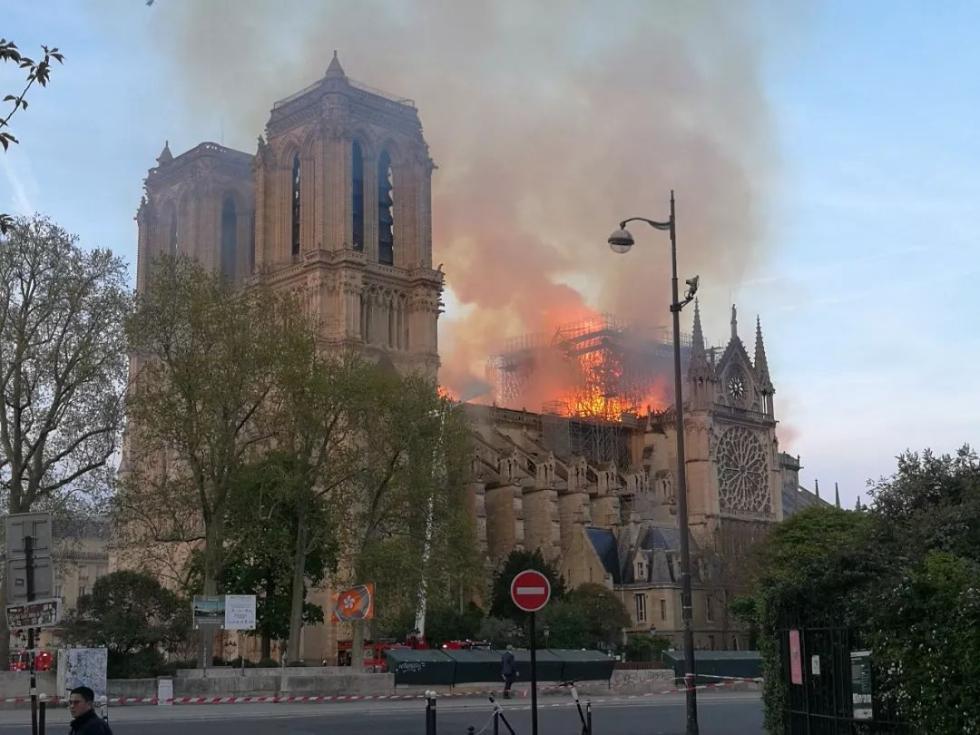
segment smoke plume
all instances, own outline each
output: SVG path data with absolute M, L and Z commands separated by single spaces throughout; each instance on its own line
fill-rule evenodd
M 159 15 L 158 51 L 172 60 L 180 81 L 173 90 L 194 129 L 223 130 L 226 144 L 251 152 L 273 103 L 321 77 L 335 48 L 349 77 L 416 100 L 437 169 L 433 178 L 434 262 L 442 262 L 457 309 L 442 321 L 442 382 L 458 393 L 470 393 L 480 384 L 486 359 L 505 338 L 525 332 L 543 332 L 601 310 L 654 323 L 667 323 L 669 252 L 665 234 L 634 224 L 637 246 L 626 256 L 613 256 L 605 241 L 620 219 L 635 215 L 667 219 L 669 190 L 676 189 L 681 277 L 700 273 L 707 322 L 725 323 L 728 288 L 765 255 L 760 209 L 774 177 L 774 137 L 760 78 L 762 45 L 752 29 L 754 12 L 744 4 L 685 2 L 469 2 L 433 1 L 291 2 L 284 6 L 257 0 L 168 1 L 150 8 Z

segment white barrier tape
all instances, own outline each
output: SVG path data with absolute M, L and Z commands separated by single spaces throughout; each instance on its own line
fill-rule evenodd
M 726 676 L 697 673 L 694 678 L 699 678 L 716 679 L 730 681 L 736 681 L 760 683 L 763 681 L 763 677 L 748 677 Z M 676 681 L 684 681 L 685 677 L 683 676 L 673 678 Z
M 176 697 L 164 699 L 164 703 L 179 705 L 262 703 L 271 704 L 344 702 L 373 701 L 401 701 L 426 699 L 425 694 L 391 695 L 267 695 L 211 697 Z M 112 697 L 107 700 L 107 704 L 119 706 L 147 704 L 154 705 L 161 703 L 157 697 Z M 438 698 L 461 697 L 480 697 L 492 694 L 499 695 L 498 689 L 477 691 L 453 692 L 438 694 Z M 706 689 L 728 686 L 739 681 L 758 682 L 762 679 L 750 679 L 735 677 L 715 677 L 729 680 L 715 683 L 696 685 L 695 689 Z M 627 695 L 627 698 L 633 698 L 677 693 L 686 691 L 685 686 L 636 695 Z M 1 698 L 0 703 L 13 704 L 25 704 L 31 701 L 31 697 Z M 63 704 L 68 700 L 58 697 L 41 696 L 50 704 Z M 530 693 L 526 690 L 514 690 L 513 694 L 520 698 L 528 698 Z M 539 687 L 539 691 L 563 691 L 563 687 L 555 686 Z

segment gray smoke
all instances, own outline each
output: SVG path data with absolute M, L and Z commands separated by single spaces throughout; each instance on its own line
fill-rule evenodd
M 435 262 L 444 262 L 448 283 L 459 302 L 477 307 L 443 326 L 443 383 L 461 392 L 482 374 L 483 360 L 506 337 L 529 331 L 546 331 L 599 310 L 662 323 L 667 321 L 668 253 L 665 234 L 636 225 L 637 247 L 626 257 L 610 254 L 605 239 L 620 219 L 633 215 L 666 218 L 668 190 L 677 190 L 682 273 L 701 273 L 704 299 L 719 308 L 704 317 L 725 324 L 728 289 L 764 258 L 767 243 L 761 216 L 775 174 L 775 137 L 760 79 L 762 45 L 752 26 L 759 17 L 753 5 L 740 3 L 582 2 L 290 2 L 283 5 L 253 0 L 168 1 L 148 9 L 159 16 L 158 51 L 171 60 L 182 81 L 175 93 L 190 118 L 224 134 L 226 144 L 252 152 L 273 103 L 321 77 L 335 48 L 350 77 L 416 100 L 438 170 L 433 179 Z

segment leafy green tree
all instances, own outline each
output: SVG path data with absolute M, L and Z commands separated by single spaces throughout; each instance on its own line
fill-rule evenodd
M 438 394 L 434 382 L 418 375 L 401 376 L 380 366 L 372 368 L 356 442 L 363 463 L 351 487 L 350 501 L 344 504 L 350 510 L 342 524 L 346 532 L 343 547 L 350 550 L 352 580 L 376 582 L 378 627 L 391 627 L 391 622 L 418 608 L 424 584 L 427 605 L 434 608 L 474 597 L 479 591 L 482 561 L 477 548 L 467 489 L 470 432 L 461 408 Z M 353 661 L 358 665 L 364 633 L 364 625 L 354 624 Z
M 429 608 L 426 623 L 426 637 L 434 646 L 438 646 L 448 641 L 459 640 L 473 640 L 477 639 L 483 619 L 483 611 L 473 603 L 469 603 L 462 611 L 456 606 L 443 604 Z
M 336 544 L 337 512 L 351 496 L 358 477 L 368 470 L 360 442 L 366 439 L 361 429 L 368 415 L 365 404 L 370 397 L 370 375 L 375 368 L 352 354 L 326 355 L 317 347 L 315 323 L 307 322 L 302 315 L 292 315 L 292 325 L 283 330 L 283 349 L 277 362 L 276 389 L 274 395 L 274 442 L 279 460 L 275 465 L 278 502 L 288 507 L 292 530 L 289 629 L 286 656 L 289 661 L 298 661 L 311 557 L 322 559 L 326 545 Z
M 75 237 L 43 217 L 13 219 L 6 235 L 0 237 L 0 474 L 1 502 L 8 513 L 21 513 L 43 508 L 81 514 L 102 503 L 112 477 L 109 461 L 116 452 L 121 431 L 126 374 L 124 322 L 131 308 L 125 263 L 106 249 L 82 250 Z M 0 655 L 6 661 L 7 633 L 6 618 L 0 615 Z M 7 591 L 0 587 L 0 606 Z
M 858 513 L 812 507 L 776 527 L 762 550 L 752 601 L 740 603 L 741 614 L 755 617 L 764 661 L 766 720 L 770 732 L 782 732 L 788 694 L 775 641 L 778 630 L 798 626 L 844 625 L 857 631 L 871 648 L 877 700 L 916 729 L 940 732 L 976 732 L 980 721 L 980 704 L 976 698 L 978 606 L 977 591 L 980 587 L 980 534 L 980 462 L 968 446 L 953 455 L 906 453 L 899 458 L 896 474 L 874 485 L 872 506 Z
M 178 650 L 188 635 L 191 623 L 190 604 L 162 586 L 152 576 L 130 571 L 117 571 L 99 578 L 95 583 L 91 593 L 80 598 L 75 612 L 65 621 L 63 634 L 67 642 L 80 645 L 106 647 L 109 655 L 109 676 L 156 675 L 163 663 L 162 654 Z
M 870 579 L 878 573 L 867 553 L 867 540 L 872 528 L 872 521 L 867 515 L 824 507 L 813 507 L 800 512 L 774 528 L 767 542 L 760 548 L 754 605 L 742 604 L 743 612 L 754 611 L 759 629 L 765 688 L 764 699 L 767 731 L 782 733 L 788 697 L 787 683 L 783 679 L 782 666 L 776 640 L 779 630 L 804 625 L 814 626 L 859 624 L 863 617 L 861 601 Z
M 980 732 L 980 702 L 975 695 L 979 675 L 980 615 L 980 461 L 972 449 L 966 445 L 953 455 L 907 452 L 899 457 L 896 474 L 872 487 L 873 503 L 868 514 L 875 524 L 870 551 L 886 561 L 888 574 L 879 575 L 866 599 L 878 686 L 883 701 L 894 706 L 900 715 L 915 727 L 934 732 Z
M 140 550 L 150 544 L 200 543 L 203 557 L 202 593 L 215 595 L 223 566 L 230 495 L 240 468 L 255 458 L 274 433 L 269 421 L 277 375 L 277 361 L 282 354 L 289 301 L 260 288 L 241 291 L 189 259 L 164 257 L 154 263 L 146 288 L 138 295 L 136 309 L 126 328 L 132 353 L 132 376 L 127 404 L 130 430 L 127 451 L 127 480 L 118 498 L 123 523 L 136 536 L 129 540 Z
M 492 585 L 490 615 L 496 617 L 505 617 L 524 622 L 528 616 L 513 605 L 510 588 L 513 579 L 519 572 L 531 569 L 541 572 L 548 578 L 551 586 L 551 600 L 558 601 L 565 595 L 565 584 L 557 567 L 546 560 L 538 549 L 531 551 L 516 549 L 510 553 L 494 576 Z
M 629 634 L 625 650 L 626 660 L 643 662 L 660 661 L 663 653 L 670 649 L 672 643 L 667 637 L 645 633 Z
M 621 645 L 622 633 L 631 623 L 629 615 L 620 599 L 609 589 L 599 584 L 585 583 L 569 592 L 561 599 L 548 605 L 540 615 L 539 627 L 549 626 L 548 645 L 554 648 L 583 648 L 613 650 Z
M 31 58 L 23 55 L 14 42 L 0 38 L 0 63 L 7 62 L 14 63 L 21 69 L 27 69 L 25 86 L 18 93 L 5 95 L 3 102 L 10 103 L 11 108 L 6 115 L 0 118 L 0 142 L 5 152 L 9 149 L 10 144 L 19 142 L 8 129 L 11 118 L 19 110 L 28 109 L 27 94 L 35 83 L 43 87 L 49 82 L 52 61 L 63 63 L 64 57 L 57 47 L 41 46 L 43 54 L 41 61 L 36 62 Z M 13 218 L 8 214 L 0 213 L 0 234 L 6 233 L 13 223 Z
M 502 649 L 509 645 L 519 647 L 527 645 L 526 627 L 520 625 L 511 618 L 501 618 L 489 616 L 483 619 L 479 627 L 478 638 L 489 642 L 493 648 Z
M 240 470 L 229 500 L 229 518 L 224 564 L 218 586 L 227 594 L 256 594 L 256 633 L 261 639 L 261 659 L 271 659 L 272 641 L 288 640 L 290 632 L 290 609 L 292 600 L 293 568 L 297 519 L 292 495 L 282 489 L 282 477 L 291 475 L 293 458 L 281 452 L 275 451 Z M 321 623 L 325 617 L 322 608 L 305 600 L 308 589 L 322 583 L 328 572 L 335 567 L 337 555 L 336 538 L 329 527 L 330 519 L 316 508 L 307 511 L 313 515 L 313 523 L 321 532 L 318 545 L 305 555 L 302 620 L 304 624 Z M 199 590 L 203 564 L 200 552 L 192 555 L 189 592 Z
M 914 724 L 927 724 L 930 732 L 958 733 L 980 732 L 980 708 L 975 701 L 976 682 L 980 681 L 980 564 L 945 551 L 931 551 L 880 597 L 887 604 L 875 614 L 874 655 L 886 698 Z

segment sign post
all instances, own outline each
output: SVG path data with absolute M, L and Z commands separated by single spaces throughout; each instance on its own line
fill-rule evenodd
M 50 597 L 53 592 L 53 577 L 51 563 L 52 530 L 50 513 L 25 513 L 9 515 L 5 519 L 6 551 L 6 582 L 8 586 L 8 618 L 12 604 L 34 602 L 37 596 Z M 35 668 L 35 626 L 31 624 L 28 628 L 28 653 L 30 665 L 30 687 L 32 734 L 38 733 L 38 701 Z
M 530 659 L 531 667 L 532 735 L 538 735 L 537 700 L 536 643 L 536 630 L 535 613 L 544 608 L 550 599 L 551 589 L 549 579 L 543 574 L 535 570 L 525 570 L 514 577 L 511 584 L 511 598 L 517 608 L 530 614 L 529 629 Z

